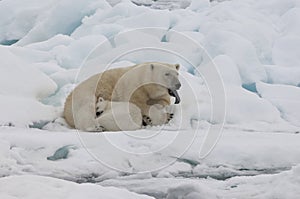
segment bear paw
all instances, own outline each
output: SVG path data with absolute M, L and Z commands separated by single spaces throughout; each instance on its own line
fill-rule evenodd
M 96 125 L 93 127 L 87 128 L 86 131 L 93 132 L 102 132 L 106 130 L 103 126 L 97 125 Z
M 168 122 L 173 119 L 174 115 L 173 113 L 167 113 L 167 122 Z
M 100 132 L 106 131 L 105 130 L 105 128 L 104 127 L 99 125 L 100 126 L 96 125 L 98 126 L 95 126 L 95 131 Z
M 152 121 L 150 117 L 145 115 L 143 115 L 143 123 L 142 121 L 143 125 L 143 126 L 152 125 Z

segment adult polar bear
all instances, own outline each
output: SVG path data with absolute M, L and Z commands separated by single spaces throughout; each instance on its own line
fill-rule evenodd
M 80 83 L 66 99 L 64 111 L 64 117 L 69 125 L 78 129 L 86 131 L 97 131 L 97 127 L 101 124 L 101 117 L 96 117 L 96 107 L 97 100 L 101 97 L 105 100 L 110 101 L 125 102 L 129 102 L 134 104 L 140 108 L 143 118 L 146 118 L 146 123 L 152 123 L 152 125 L 161 125 L 169 121 L 168 114 L 164 110 L 167 105 L 170 105 L 170 95 L 175 96 L 176 98 L 176 103 L 179 103 L 179 97 L 176 91 L 180 88 L 181 85 L 178 78 L 179 65 L 155 62 L 149 62 L 123 68 L 118 68 L 105 71 L 103 73 L 97 74 Z M 155 118 L 151 117 L 151 112 L 155 112 L 155 117 L 159 116 L 160 120 L 153 122 Z M 121 130 L 132 130 L 129 123 L 129 127 Z M 126 110 L 130 112 L 129 108 Z

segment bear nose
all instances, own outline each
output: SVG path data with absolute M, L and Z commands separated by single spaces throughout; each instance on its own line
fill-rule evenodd
M 175 86 L 177 90 L 178 89 L 181 87 L 181 83 L 177 83 Z

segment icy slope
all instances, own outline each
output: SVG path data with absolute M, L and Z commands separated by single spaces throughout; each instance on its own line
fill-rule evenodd
M 188 87 L 183 87 L 182 92 L 186 99 L 196 95 L 202 100 L 197 102 L 201 107 L 207 107 L 211 103 L 209 94 L 206 88 L 210 82 L 205 82 L 206 77 L 197 75 L 203 67 L 217 67 L 223 80 L 225 89 L 227 114 L 226 120 L 228 124 L 242 125 L 258 129 L 266 130 L 274 124 L 281 129 L 289 129 L 299 125 L 299 111 L 263 95 L 257 86 L 262 82 L 266 85 L 273 84 L 279 84 L 271 89 L 280 94 L 281 85 L 289 85 L 294 88 L 280 96 L 281 101 L 292 102 L 292 107 L 298 107 L 297 100 L 288 97 L 299 90 L 300 65 L 298 45 L 299 19 L 297 15 L 299 7 L 299 2 L 295 0 L 281 1 L 275 1 L 271 4 L 266 2 L 246 1 L 226 1 L 222 2 L 194 1 L 186 9 L 168 10 L 158 10 L 136 5 L 128 1 L 109 3 L 97 0 L 81 1 L 75 4 L 71 1 L 30 1 L 25 4 L 3 0 L 0 4 L 3 15 L 11 10 L 10 17 L 1 18 L 1 27 L 0 42 L 5 45 L 15 43 L 7 47 L 1 46 L 0 56 L 5 62 L 1 67 L 1 91 L 1 99 L 7 108 L 7 95 L 18 92 L 21 97 L 16 101 L 10 97 L 14 104 L 20 104 L 40 108 L 33 108 L 29 118 L 25 118 L 25 114 L 20 114 L 19 118 L 6 117 L 8 111 L 1 112 L 1 124 L 8 124 L 26 126 L 43 121 L 49 121 L 60 116 L 59 111 L 49 108 L 43 112 L 43 117 L 38 111 L 44 109 L 39 103 L 61 107 L 65 97 L 72 88 L 74 83 L 83 79 L 76 79 L 78 73 L 86 78 L 90 75 L 104 70 L 111 59 L 123 53 L 134 49 L 151 47 L 157 50 L 147 51 L 143 50 L 120 57 L 112 62 L 120 62 L 119 66 L 125 66 L 128 61 L 132 64 L 147 61 L 164 61 L 174 63 L 181 63 L 183 71 L 196 75 L 194 79 L 187 82 L 194 87 L 201 87 L 195 94 L 188 93 Z M 183 116 L 188 124 L 192 120 L 209 120 L 210 108 L 201 109 L 197 116 L 191 113 Z M 92 49 L 101 44 L 89 58 L 99 58 L 94 60 L 94 68 L 85 64 L 79 71 L 79 68 Z M 169 53 L 161 53 L 158 49 L 164 49 Z M 16 74 L 22 68 L 27 69 L 23 72 Z M 191 106 L 183 103 L 182 107 Z M 34 98 L 37 102 L 30 102 Z M 20 92 L 15 90 L 21 87 Z M 17 4 L 19 9 L 14 9 Z M 16 115 L 15 110 L 11 115 Z M 271 88 L 267 86 L 264 90 Z
M 4 199 L 16 199 L 20 198 L 25 199 L 37 199 L 41 198 L 48 199 L 79 199 L 86 198 L 95 199 L 99 197 L 109 199 L 120 199 L 118 198 L 130 199 L 134 198 L 139 199 L 150 199 L 153 197 L 139 195 L 128 191 L 127 190 L 110 187 L 103 187 L 92 184 L 78 184 L 71 182 L 48 177 L 37 176 L 29 175 L 24 175 L 22 176 L 15 176 L 5 177 L 0 179 L 0 197 Z M 31 190 L 37 190 L 34 192 Z

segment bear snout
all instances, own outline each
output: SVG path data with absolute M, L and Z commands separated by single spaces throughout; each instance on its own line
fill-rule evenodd
M 176 85 L 175 83 L 175 89 L 177 90 L 181 87 L 181 83 L 177 83 Z

